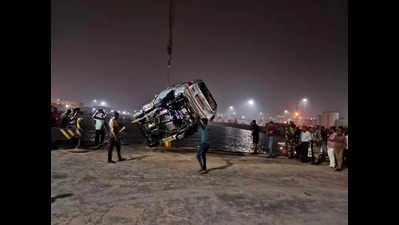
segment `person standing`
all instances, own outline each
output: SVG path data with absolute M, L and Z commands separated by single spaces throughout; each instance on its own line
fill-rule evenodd
M 302 128 L 298 127 L 296 129 L 296 139 L 295 156 L 296 160 L 299 160 L 300 159 L 302 143 L 301 144 Z
M 334 154 L 336 161 L 337 166 L 336 171 L 341 171 L 343 168 L 343 156 L 344 150 L 346 146 L 346 139 L 344 135 L 343 130 L 340 126 L 337 130 L 336 134 L 332 140 L 334 143 Z
M 328 132 L 328 131 L 323 125 L 321 128 L 322 141 L 321 154 L 321 160 L 324 160 L 328 150 L 327 149 Z
M 311 134 L 308 129 L 307 127 L 304 127 L 302 132 L 301 135 L 301 147 L 300 158 L 301 162 L 307 162 L 308 153 L 310 145 L 311 138 Z
M 100 109 L 94 113 L 92 117 L 95 121 L 95 146 L 97 146 L 100 144 L 102 145 L 104 141 L 105 135 L 105 121 L 106 115 L 102 108 Z
M 58 126 L 60 118 L 60 114 L 58 112 L 57 108 L 53 106 L 51 106 L 51 126 L 54 127 Z
M 293 121 L 291 121 L 289 126 L 285 129 L 285 137 L 287 153 L 289 159 L 292 159 L 293 157 L 293 156 L 297 142 L 296 131 L 296 127 Z
M 259 126 L 257 125 L 255 120 L 253 120 L 250 125 L 251 130 L 252 134 L 253 142 L 253 147 L 254 151 L 253 154 L 257 154 L 258 152 L 259 135 Z
M 72 112 L 69 117 L 69 126 L 76 126 L 78 117 L 79 117 L 80 113 L 80 108 L 74 108 Z
M 206 119 L 201 119 L 200 122 L 200 131 L 201 141 L 200 146 L 197 152 L 197 159 L 199 163 L 201 168 L 199 171 L 202 174 L 204 174 L 208 172 L 206 164 L 206 154 L 210 146 L 209 147 L 208 138 L 208 120 Z
M 348 130 L 346 129 L 344 133 L 346 141 L 346 146 L 344 152 L 344 162 L 348 167 L 349 161 L 349 148 L 348 144 L 349 146 L 348 137 Z
M 331 127 L 329 131 L 329 135 L 328 139 L 327 148 L 328 156 L 330 164 L 329 166 L 332 168 L 335 168 L 335 164 L 334 147 L 334 142 L 332 141 L 334 138 L 336 134 L 335 131 L 335 127 Z
M 124 161 L 125 159 L 121 157 L 120 150 L 121 150 L 120 135 L 120 131 L 124 129 L 124 126 L 121 130 L 121 126 L 118 120 L 119 118 L 119 114 L 118 112 L 114 112 L 114 114 L 112 118 L 110 119 L 109 124 L 110 132 L 111 136 L 110 141 L 108 152 L 108 163 L 114 163 L 116 162 L 112 160 L 112 156 L 113 148 L 116 147 L 118 157 L 119 161 Z
M 71 112 L 71 109 L 69 109 L 61 115 L 61 119 L 59 120 L 61 120 L 60 125 L 61 128 L 66 128 L 69 124 Z
M 320 162 L 320 155 L 322 144 L 322 131 L 320 126 L 317 126 L 313 133 L 312 134 L 312 164 L 319 164 Z
M 76 116 L 76 128 L 77 140 L 77 144 L 75 148 L 76 149 L 82 148 L 81 147 L 82 142 L 84 135 L 85 129 L 83 122 L 84 124 L 83 112 L 79 110 Z
M 274 137 L 276 133 L 276 128 L 273 122 L 274 121 L 270 121 L 270 122 L 266 128 L 266 133 L 268 137 L 268 158 L 271 158 L 273 155 L 272 149 L 273 145 Z

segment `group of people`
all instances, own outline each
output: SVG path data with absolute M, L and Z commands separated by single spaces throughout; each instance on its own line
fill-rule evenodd
M 314 165 L 320 164 L 324 159 L 327 153 L 330 163 L 330 167 L 335 168 L 337 172 L 343 170 L 344 154 L 345 150 L 348 151 L 348 131 L 341 127 L 332 127 L 328 129 L 321 126 L 311 127 L 303 126 L 298 128 L 292 120 L 288 126 L 284 128 L 285 145 L 288 158 L 293 159 L 294 158 L 302 162 L 310 162 Z M 278 130 L 276 126 L 273 122 L 271 122 L 265 126 L 265 131 L 267 138 L 268 157 L 273 157 L 273 144 Z M 255 120 L 253 120 L 250 125 L 253 141 L 253 152 L 254 154 L 258 153 L 259 143 L 259 135 L 260 129 Z
M 343 170 L 344 154 L 345 149 L 348 150 L 348 131 L 341 127 L 332 127 L 327 129 L 322 126 L 311 127 L 303 126 L 299 128 L 291 121 L 289 126 L 285 130 L 285 137 L 287 154 L 289 158 L 294 158 L 294 151 L 296 153 L 295 158 L 305 163 L 310 161 L 312 164 L 316 165 L 320 164 L 327 154 L 330 162 L 330 167 L 335 169 L 337 171 Z
M 51 109 L 51 126 L 63 128 L 71 127 L 76 128 L 77 137 L 76 135 L 77 143 L 75 149 L 78 149 L 82 147 L 82 142 L 84 135 L 89 128 L 84 121 L 84 113 L 78 107 L 72 110 L 68 109 L 63 113 L 59 115 L 57 108 L 52 106 Z M 110 135 L 108 153 L 108 163 L 116 163 L 112 159 L 112 153 L 114 148 L 116 147 L 117 155 L 120 162 L 126 160 L 122 157 L 120 152 L 121 148 L 120 134 L 126 127 L 122 126 L 119 120 L 119 113 L 115 111 L 110 119 L 108 123 L 109 133 Z M 103 146 L 106 134 L 106 121 L 107 115 L 103 109 L 97 109 L 91 118 L 95 120 L 95 146 L 98 147 Z

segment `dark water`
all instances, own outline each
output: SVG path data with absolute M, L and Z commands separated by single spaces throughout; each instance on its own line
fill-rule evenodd
M 210 151 L 215 150 L 234 152 L 252 152 L 251 148 L 252 142 L 251 130 L 230 127 L 222 124 L 213 124 L 208 125 L 208 133 L 209 137 Z M 200 133 L 199 131 L 194 134 L 185 138 L 182 140 L 172 142 L 173 147 L 191 149 L 195 149 L 199 147 L 200 141 Z M 145 139 L 139 131 L 136 126 L 128 126 L 128 131 L 122 141 L 128 144 L 145 144 Z M 260 147 L 260 151 L 266 150 L 267 142 L 266 137 L 264 133 L 260 133 L 260 138 L 259 143 Z M 275 137 L 273 148 L 273 153 L 281 147 L 277 143 L 283 141 L 281 137 Z
M 210 151 L 215 150 L 234 152 L 252 152 L 251 146 L 252 144 L 252 138 L 250 130 L 231 127 L 224 124 L 216 123 L 210 123 L 208 127 L 209 142 L 210 146 Z M 123 144 L 132 144 L 145 145 L 145 139 L 139 130 L 137 126 L 130 123 L 130 119 L 125 121 L 121 121 L 123 125 L 127 127 L 126 132 L 122 135 L 121 140 Z M 174 141 L 172 144 L 173 147 L 189 149 L 195 149 L 199 147 L 200 141 L 200 133 L 198 130 L 196 133 L 183 139 L 184 140 Z M 259 152 L 266 151 L 267 142 L 265 134 L 261 132 L 259 142 L 260 148 Z M 93 129 L 91 129 L 86 133 L 87 137 L 86 140 L 90 143 L 94 143 L 94 139 L 95 133 Z M 273 152 L 277 152 L 281 146 L 277 143 L 283 141 L 282 137 L 277 136 L 274 141 Z M 88 120 L 88 127 L 94 127 L 94 121 Z
M 230 127 L 224 125 L 218 124 L 210 124 L 208 128 L 209 142 L 211 150 L 214 149 L 225 151 L 236 152 L 251 152 L 254 150 L 251 150 L 252 140 L 251 131 L 249 130 Z M 182 140 L 173 142 L 173 146 L 178 147 L 183 147 L 198 148 L 200 141 L 200 132 L 198 131 L 197 133 Z M 259 145 L 263 148 L 259 151 L 262 151 L 267 145 L 267 139 L 264 133 L 260 133 Z M 279 148 L 277 142 L 281 141 L 281 137 L 277 137 L 274 144 L 273 149 L 274 151 Z

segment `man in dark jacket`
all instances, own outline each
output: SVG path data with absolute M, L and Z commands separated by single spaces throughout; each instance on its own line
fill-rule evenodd
M 322 141 L 321 154 L 321 160 L 324 160 L 326 155 L 327 155 L 327 143 L 328 135 L 328 131 L 323 125 L 321 128 Z
M 257 154 L 258 152 L 259 135 L 259 126 L 257 125 L 255 120 L 253 120 L 250 125 L 251 130 L 252 134 L 253 142 L 253 146 L 254 152 L 252 153 Z

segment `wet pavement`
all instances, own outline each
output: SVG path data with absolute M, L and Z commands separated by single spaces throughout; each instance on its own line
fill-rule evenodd
M 70 224 L 102 224 L 106 225 L 131 224 L 230 224 L 254 224 L 319 225 L 348 224 L 348 170 L 337 172 L 325 165 L 316 166 L 302 163 L 282 157 L 269 159 L 262 155 L 251 155 L 243 153 L 223 153 L 209 152 L 207 160 L 209 173 L 201 176 L 198 172 L 199 166 L 193 151 L 180 149 L 157 150 L 148 148 L 142 145 L 122 146 L 122 155 L 129 160 L 112 164 L 106 163 L 107 154 L 105 150 L 100 150 L 83 153 L 73 153 L 68 150 L 51 151 L 51 193 L 54 198 L 51 207 L 51 220 L 53 225 Z M 233 137 L 236 131 L 231 130 Z M 229 140 L 228 135 L 223 140 Z

